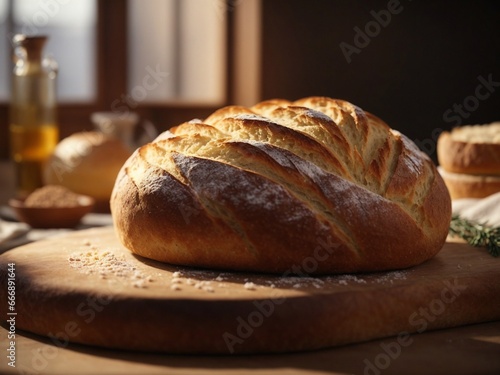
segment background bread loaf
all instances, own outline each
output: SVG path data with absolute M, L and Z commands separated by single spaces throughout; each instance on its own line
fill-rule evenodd
M 112 213 L 119 238 L 126 247 L 138 255 L 174 264 L 222 269 L 283 273 L 302 267 L 309 274 L 373 271 L 404 268 L 418 264 L 435 255 L 441 248 L 447 235 L 451 212 L 450 198 L 442 180 L 431 160 L 403 135 L 391 129 L 380 119 L 345 101 L 319 97 L 311 97 L 292 102 L 281 100 L 266 101 L 249 108 L 234 106 L 220 109 L 204 120 L 185 123 L 160 136 L 153 142 L 138 149 L 123 166 L 116 181 L 111 201 Z
M 76 193 L 91 196 L 96 201 L 95 210 L 101 212 L 110 212 L 110 207 L 109 203 L 115 180 L 121 167 L 130 155 L 128 148 L 119 140 L 96 131 L 74 133 L 61 141 L 57 146 L 44 168 L 44 184 L 50 184 L 61 185 Z
M 440 172 L 450 192 L 452 199 L 469 198 L 482 198 L 500 191 L 500 121 L 493 124 L 465 126 L 455 128 L 450 132 L 441 133 L 437 145 L 438 159 L 440 166 Z
M 440 164 L 447 172 L 472 174 L 493 175 L 500 176 L 500 122 L 485 125 L 465 126 L 455 128 L 450 132 L 442 132 L 438 140 L 438 158 Z
M 438 167 L 438 170 L 446 184 L 452 199 L 473 198 L 484 198 L 500 191 L 500 176 L 477 175 L 469 174 L 448 172 L 441 167 Z

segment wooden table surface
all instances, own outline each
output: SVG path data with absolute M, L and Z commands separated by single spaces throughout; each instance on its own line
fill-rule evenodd
M 0 374 L 7 374 L 146 374 L 332 374 L 500 374 L 500 322 L 492 322 L 413 334 L 409 345 L 399 345 L 396 337 L 312 352 L 275 355 L 215 356 L 171 355 L 110 350 L 58 341 L 16 330 L 15 343 L 16 367 L 9 367 L 7 355 L 10 342 L 6 322 L 6 308 L 1 305 L 2 325 L 0 329 Z M 0 161 L 0 204 L 5 204 L 13 192 L 12 169 L 8 163 Z
M 103 349 L 73 344 L 67 345 L 63 340 L 56 345 L 49 339 L 22 332 L 16 333 L 16 368 L 9 367 L 6 362 L 6 340 L 7 332 L 4 327 L 0 327 L 1 346 L 0 373 L 5 374 L 116 374 L 130 375 L 135 374 L 275 374 L 420 374 L 476 374 L 500 374 L 500 321 L 411 335 L 413 342 L 406 347 L 397 346 L 395 338 L 390 338 L 318 351 L 277 355 L 219 356 L 170 355 L 149 353 L 138 353 Z

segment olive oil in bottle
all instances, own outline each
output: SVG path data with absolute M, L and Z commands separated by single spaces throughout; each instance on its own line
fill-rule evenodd
M 53 151 L 58 141 L 58 128 L 56 116 L 56 87 L 57 65 L 53 60 L 42 55 L 42 51 L 47 39 L 45 36 L 28 37 L 24 35 L 17 35 L 13 37 L 15 65 L 12 76 L 12 85 L 10 109 L 10 139 L 11 157 L 15 165 L 17 193 L 20 196 L 25 196 L 37 188 L 43 185 L 42 176 L 43 166 Z

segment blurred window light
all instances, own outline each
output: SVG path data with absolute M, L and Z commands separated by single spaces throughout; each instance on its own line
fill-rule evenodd
M 203 104 L 212 105 L 224 103 L 226 95 L 227 56 L 226 47 L 226 16 L 227 8 L 225 0 L 128 0 L 127 34 L 128 65 L 127 92 L 120 100 L 136 105 L 145 104 L 153 105 L 170 104 Z M 89 103 L 97 100 L 97 42 L 97 0 L 0 0 L 0 35 L 5 35 L 0 40 L 0 101 L 5 103 L 9 100 L 12 51 L 10 41 L 15 33 L 37 34 L 50 36 L 44 52 L 51 54 L 59 64 L 58 96 L 60 103 Z
M 1 53 L 0 57 L 7 63 L 0 65 L 11 67 L 9 62 L 11 51 L 10 40 L 15 33 L 21 33 L 29 35 L 48 35 L 48 41 L 43 52 L 53 56 L 59 65 L 58 88 L 58 97 L 60 102 L 65 103 L 92 102 L 96 97 L 97 88 L 96 81 L 96 45 L 97 5 L 95 0 L 74 0 L 70 1 L 52 0 L 18 0 L 12 1 L 0 0 L 4 3 L 1 8 L 5 14 L 0 27 L 5 27 L 6 38 L 2 38 L 3 45 L 0 45 Z M 9 93 L 10 71 L 2 71 L 0 82 L 2 93 Z M 9 7 L 5 4 L 10 4 L 11 18 L 7 16 Z
M 38 34 L 44 34 L 50 36 L 44 52 L 52 54 L 59 65 L 58 88 L 59 102 L 89 102 L 95 99 L 97 90 L 96 83 L 96 43 L 97 5 L 95 0 L 77 0 L 67 1 L 47 0 L 43 1 L 37 0 L 14 0 L 13 5 L 13 24 L 15 33 L 24 33 L 29 35 Z
M 179 102 L 213 104 L 219 104 L 225 101 L 226 51 L 226 6 L 224 0 L 151 0 L 147 1 L 129 0 L 128 7 L 129 12 L 128 47 L 128 99 L 136 103 L 175 103 Z
M 9 77 L 11 65 L 10 61 L 11 59 L 11 49 L 8 37 L 9 33 L 8 6 L 8 0 L 0 0 L 0 35 L 3 37 L 0 37 L 0 101 L 4 102 L 9 100 L 10 84 L 10 77 Z

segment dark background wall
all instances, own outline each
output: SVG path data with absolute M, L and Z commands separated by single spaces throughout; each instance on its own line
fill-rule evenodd
M 313 0 L 263 0 L 263 21 L 262 98 L 282 97 L 292 99 L 313 95 L 323 95 L 347 100 L 384 119 L 390 126 L 403 132 L 435 158 L 433 142 L 441 129 L 449 129 L 458 125 L 484 123 L 500 120 L 500 1 L 450 1 L 411 0 L 390 1 Z M 373 35 L 368 42 L 359 37 L 355 44 L 356 27 Z M 344 42 L 344 48 L 355 50 L 348 58 L 339 45 Z M 373 10 L 383 19 L 375 25 Z M 381 12 L 388 9 L 388 4 L 395 13 Z M 476 91 L 478 85 L 485 86 Z M 380 26 L 381 21 L 387 26 Z

